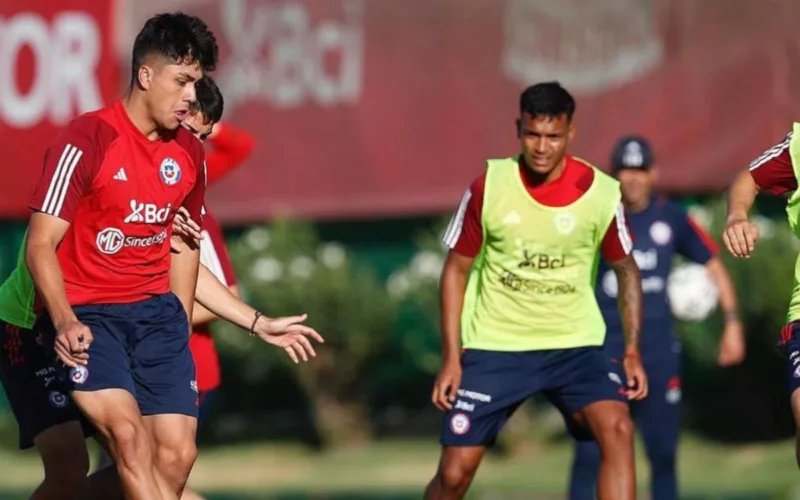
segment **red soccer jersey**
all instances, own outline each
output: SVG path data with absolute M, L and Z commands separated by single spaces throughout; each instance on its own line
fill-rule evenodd
M 198 390 L 202 392 L 213 390 L 221 384 L 221 373 L 219 359 L 213 337 L 210 332 L 208 324 L 195 326 L 190 341 L 190 348 L 195 362 Z M 231 286 L 236 285 L 236 278 L 221 228 L 217 222 L 210 214 L 206 213 L 204 223 L 204 238 L 201 242 L 201 261 L 224 285 Z
M 450 222 L 443 238 L 444 242 L 450 249 L 463 256 L 474 257 L 478 255 L 483 243 L 483 234 L 481 218 L 486 177 L 484 173 L 474 181 L 465 193 L 457 210 Z M 565 168 L 560 177 L 552 182 L 543 185 L 535 184 L 527 168 L 521 162 L 519 168 L 520 177 L 530 196 L 543 205 L 554 207 L 562 207 L 575 202 L 589 189 L 594 179 L 594 170 L 582 162 L 567 155 Z M 612 262 L 623 258 L 631 253 L 633 245 L 633 238 L 628 224 L 623 205 L 620 203 L 614 219 L 607 230 L 601 245 L 601 252 L 606 261 Z
M 30 209 L 58 217 L 72 223 L 57 250 L 70 304 L 130 303 L 170 291 L 169 283 L 171 223 L 176 209 L 184 205 L 198 225 L 202 223 L 205 183 L 204 153 L 202 144 L 186 130 L 179 128 L 173 137 L 150 141 L 131 123 L 121 101 L 110 107 L 74 119 L 46 152 L 42 176 L 30 204 Z
M 207 184 L 210 186 L 241 165 L 251 154 L 254 148 L 254 139 L 249 133 L 234 126 L 226 123 L 217 125 L 219 129 L 215 136 L 208 139 L 212 149 L 207 152 L 206 160 L 207 168 Z

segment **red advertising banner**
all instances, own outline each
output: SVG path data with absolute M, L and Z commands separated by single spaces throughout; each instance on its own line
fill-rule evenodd
M 202 16 L 215 29 L 221 48 L 221 61 L 215 75 L 226 97 L 225 119 L 250 130 L 258 139 L 255 153 L 245 166 L 209 190 L 209 204 L 225 222 L 253 222 L 283 211 L 311 217 L 376 217 L 451 211 L 470 181 L 482 170 L 484 158 L 513 155 L 517 150 L 514 128 L 519 91 L 531 83 L 557 79 L 573 92 L 578 102 L 578 135 L 572 151 L 603 167 L 615 138 L 624 133 L 639 132 L 652 139 L 662 171 L 660 188 L 676 192 L 723 190 L 735 172 L 784 136 L 800 109 L 792 90 L 800 87 L 800 70 L 794 61 L 799 50 L 794 21 L 800 17 L 800 4 L 793 0 L 771 0 L 768 7 L 744 0 L 558 0 L 279 0 L 175 1 L 129 0 L 116 28 L 118 46 L 126 47 L 149 14 L 178 7 Z M 102 63 L 92 74 L 98 92 L 93 94 L 49 80 L 63 101 L 52 98 L 38 115 L 21 105 L 9 115 L 3 80 L 6 68 L 12 68 L 19 79 L 31 78 L 21 62 L 8 64 L 4 39 L 11 12 L 0 6 L 0 139 L 4 152 L 3 175 L 16 181 L 0 204 L 0 214 L 18 214 L 29 188 L 28 170 L 37 170 L 43 149 L 57 129 L 65 101 L 71 109 L 105 100 L 111 85 Z M 57 12 L 79 8 L 76 1 L 55 3 L 41 16 L 53 44 Z M 100 39 L 105 40 L 103 2 L 86 2 Z
M 112 2 L 91 0 L 36 0 L 28 1 L 0 0 L 0 149 L 2 156 L 0 163 L 0 218 L 27 218 L 26 206 L 40 173 L 45 150 L 64 126 L 76 115 L 102 107 L 118 94 L 118 59 L 112 52 Z

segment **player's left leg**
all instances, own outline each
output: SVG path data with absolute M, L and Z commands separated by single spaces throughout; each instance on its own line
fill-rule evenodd
M 182 305 L 175 295 L 170 293 L 150 300 L 139 313 L 141 318 L 147 318 L 137 328 L 137 339 L 132 355 L 132 368 L 135 375 L 137 400 L 145 423 L 154 444 L 154 464 L 176 493 L 180 495 L 184 489 L 197 455 L 195 440 L 197 427 L 198 401 L 194 362 L 189 349 L 189 323 Z
M 636 402 L 635 415 L 636 422 L 641 431 L 651 469 L 651 491 L 653 500 L 677 500 L 678 493 L 676 458 L 679 438 L 681 389 L 680 384 L 680 355 L 672 352 L 667 353 L 646 363 L 649 386 L 649 394 L 647 398 Z
M 628 500 L 636 497 L 636 484 L 633 443 L 634 427 L 626 400 L 622 392 L 622 387 L 605 356 L 600 348 L 589 347 L 551 351 L 550 369 L 546 375 L 546 395 L 563 413 L 571 434 L 578 440 L 596 440 L 600 450 L 601 460 L 597 483 L 597 498 L 601 500 Z

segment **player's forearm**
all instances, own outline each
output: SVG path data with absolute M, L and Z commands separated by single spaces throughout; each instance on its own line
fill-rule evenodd
M 749 171 L 742 171 L 736 178 L 729 189 L 728 198 L 728 220 L 741 219 L 746 219 L 758 193 L 758 188 Z
M 196 302 L 207 310 L 211 316 L 210 320 L 221 318 L 247 330 L 251 329 L 256 310 L 241 300 L 226 286 L 221 282 L 204 266 L 200 266 L 196 294 Z
M 733 282 L 728 272 L 722 263 L 718 258 L 713 258 L 707 262 L 706 266 L 710 273 L 713 280 L 719 291 L 719 297 L 720 307 L 722 310 L 726 321 L 739 321 L 738 308 L 738 302 Z
M 618 305 L 620 310 L 625 336 L 626 354 L 638 354 L 641 332 L 643 301 L 640 272 L 633 257 L 629 255 L 625 258 L 611 264 L 615 272 L 619 285 Z
M 56 328 L 77 319 L 66 294 L 62 271 L 56 254 L 56 250 L 52 243 L 44 241 L 27 241 L 26 246 L 26 263 L 41 298 Z
M 461 350 L 461 318 L 468 275 L 468 271 L 448 257 L 443 270 L 441 280 L 441 322 L 443 357 L 444 362 L 459 359 Z
M 180 243 L 182 247 L 181 253 L 171 253 L 170 282 L 171 290 L 181 302 L 186 312 L 188 318 L 193 318 L 193 308 L 197 284 L 199 263 L 200 259 L 198 248 L 189 246 L 182 239 Z
M 192 326 L 203 325 L 219 319 L 217 315 L 210 311 L 199 303 L 197 299 L 197 294 L 195 294 L 195 302 L 193 307 Z M 198 276 L 198 288 L 200 285 L 200 279 Z

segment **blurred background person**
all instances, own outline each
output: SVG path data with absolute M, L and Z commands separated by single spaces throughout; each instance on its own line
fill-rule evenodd
M 745 355 L 744 333 L 737 309 L 737 298 L 730 276 L 718 257 L 718 248 L 708 234 L 692 220 L 683 208 L 652 190 L 658 174 L 652 149 L 645 137 L 629 136 L 620 139 L 614 146 L 611 159 L 611 171 L 620 182 L 626 216 L 634 238 L 634 257 L 641 271 L 644 300 L 641 353 L 650 383 L 650 393 L 646 399 L 631 402 L 632 415 L 644 441 L 651 472 L 651 491 L 653 500 L 673 500 L 678 498 L 676 459 L 680 427 L 681 375 L 681 344 L 672 327 L 672 316 L 667 291 L 667 283 L 676 255 L 705 266 L 719 291 L 719 301 L 725 320 L 717 358 L 720 366 L 732 366 L 740 363 Z M 615 275 L 604 262 L 599 266 L 596 293 L 607 327 L 605 351 L 615 369 L 615 375 L 624 381 L 624 372 L 619 369 L 624 347 L 621 318 L 617 306 L 618 287 Z M 575 448 L 570 487 L 570 499 L 575 500 L 594 500 L 597 471 L 600 461 L 600 451 L 594 442 L 579 442 Z

